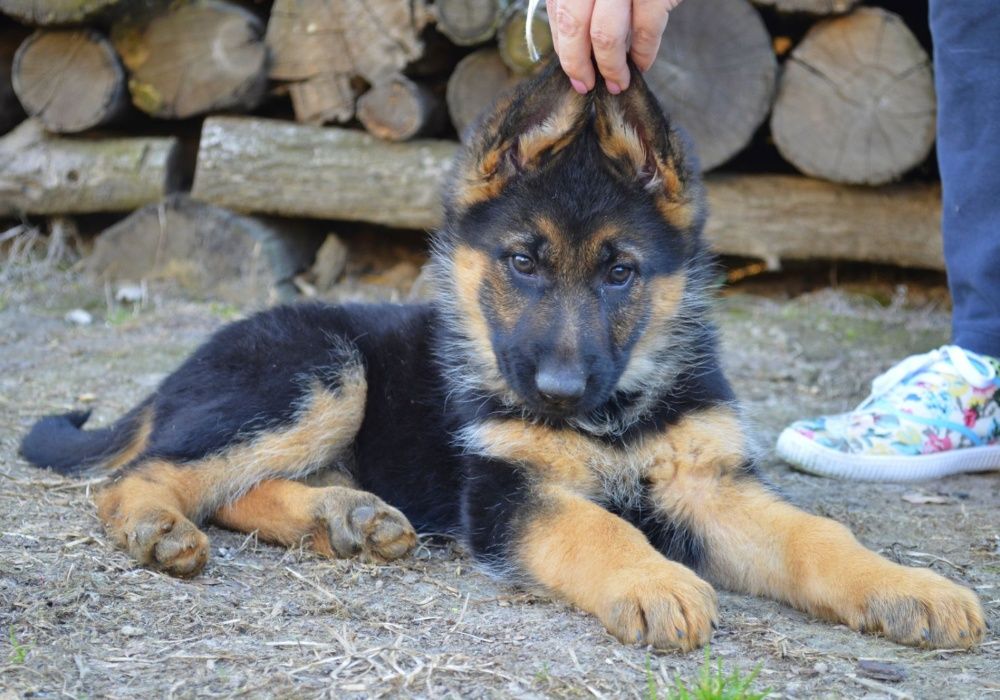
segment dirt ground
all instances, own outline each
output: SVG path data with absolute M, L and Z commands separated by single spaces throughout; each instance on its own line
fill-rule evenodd
M 650 681 L 664 693 L 677 674 L 689 680 L 704 660 L 701 653 L 682 655 L 619 645 L 596 620 L 565 605 L 499 584 L 480 574 L 456 544 L 425 539 L 414 556 L 388 567 L 325 559 L 258 543 L 252 538 L 211 528 L 212 556 L 203 575 L 184 582 L 133 565 L 103 534 L 88 495 L 94 485 L 31 469 L 16 453 L 17 442 L 35 416 L 93 405 L 95 425 L 105 423 L 136 402 L 212 330 L 243 312 L 236 307 L 154 293 L 141 309 L 106 308 L 104 291 L 63 272 L 41 276 L 7 276 L 0 293 L 0 699 L 20 697 L 651 697 Z M 724 332 L 725 363 L 766 448 L 764 471 L 796 504 L 847 523 L 866 545 L 903 563 L 929 567 L 973 587 L 984 602 L 993 630 L 1000 630 L 1000 473 L 965 476 L 916 485 L 874 485 L 829 481 L 798 474 L 774 459 L 769 450 L 780 427 L 795 417 L 847 409 L 864 397 L 870 378 L 904 355 L 938 346 L 947 340 L 948 313 L 823 290 L 788 302 L 736 292 L 721 299 L 718 318 Z M 761 668 L 755 688 L 770 688 L 774 697 L 979 698 L 1000 692 L 1000 639 L 991 631 L 980 649 L 971 653 L 909 649 L 815 620 L 776 603 L 721 593 L 721 623 L 710 648 L 728 670 Z M 66 312 L 80 306 L 93 312 L 94 323 L 79 326 L 63 320 Z M 889 670 L 871 671 L 871 659 L 890 664 Z

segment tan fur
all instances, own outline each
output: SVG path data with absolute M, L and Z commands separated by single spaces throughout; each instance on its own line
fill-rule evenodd
M 302 477 L 334 461 L 351 441 L 359 428 L 364 412 L 366 385 L 362 367 L 351 365 L 345 371 L 339 388 L 335 393 L 316 382 L 292 424 L 198 461 L 179 465 L 154 459 L 137 465 L 97 494 L 98 514 L 112 538 L 141 562 L 155 565 L 177 575 L 192 575 L 203 566 L 207 555 L 207 539 L 193 524 L 246 492 L 259 482 L 276 477 Z M 178 539 L 187 543 L 182 547 L 167 544 Z
M 463 331 L 472 343 L 478 359 L 488 369 L 491 376 L 500 377 L 491 341 L 489 327 L 480 302 L 480 296 L 487 270 L 488 262 L 485 254 L 468 246 L 459 246 L 453 254 L 453 272 L 455 291 L 462 314 L 461 319 L 464 326 Z
M 343 486 L 313 487 L 294 481 L 278 479 L 263 482 L 236 501 L 219 509 L 213 518 L 219 525 L 242 532 L 255 532 L 264 540 L 287 546 L 293 546 L 305 541 L 318 553 L 332 557 L 346 557 L 361 553 L 379 561 L 389 561 L 405 554 L 416 544 L 416 535 L 405 516 L 370 493 Z
M 667 560 L 654 549 L 639 530 L 595 504 L 564 489 L 549 486 L 540 495 L 544 502 L 540 511 L 525 528 L 515 548 L 523 566 L 537 582 L 580 608 L 597 616 L 611 633 L 625 643 L 643 642 L 658 647 L 694 648 L 708 642 L 717 613 L 715 594 L 710 586 L 687 568 Z
M 672 275 L 654 279 L 649 285 L 648 298 L 649 315 L 641 335 L 632 349 L 627 365 L 618 382 L 618 389 L 623 390 L 630 390 L 640 386 L 642 381 L 656 371 L 657 356 L 671 340 L 670 335 L 667 331 L 668 326 L 674 319 L 680 309 L 686 284 L 686 276 L 682 271 Z
M 152 408 L 148 407 L 141 412 L 139 419 L 139 424 L 128 445 L 102 465 L 100 469 L 116 470 L 130 463 L 145 451 L 153 428 L 154 417 Z
M 740 421 L 730 407 L 718 407 L 687 416 L 665 434 L 658 449 L 659 458 L 648 475 L 655 505 L 672 519 L 685 524 L 703 539 L 707 555 L 706 573 L 711 580 L 729 589 L 775 598 L 816 616 L 848 624 L 852 628 L 881 633 L 899 642 L 927 646 L 969 647 L 978 642 L 983 634 L 982 610 L 974 594 L 930 571 L 903 567 L 884 559 L 859 544 L 847 528 L 831 520 L 804 513 L 764 489 L 757 481 L 739 476 L 747 457 Z

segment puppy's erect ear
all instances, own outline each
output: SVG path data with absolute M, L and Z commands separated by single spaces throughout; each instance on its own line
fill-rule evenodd
M 619 95 L 611 95 L 600 79 L 595 90 L 595 129 L 601 150 L 609 159 L 616 173 L 624 180 L 638 183 L 657 198 L 657 206 L 667 223 L 681 232 L 699 227 L 704 218 L 703 190 L 696 161 L 685 139 L 672 127 L 634 64 L 629 60 L 631 75 L 630 87 Z
M 458 165 L 452 193 L 453 202 L 464 207 L 496 197 L 510 179 L 520 173 L 539 169 L 549 159 L 569 145 L 582 130 L 586 122 L 590 99 L 575 92 L 556 59 L 552 59 L 532 78 L 523 82 L 511 93 L 502 97 L 474 128 L 474 135 Z

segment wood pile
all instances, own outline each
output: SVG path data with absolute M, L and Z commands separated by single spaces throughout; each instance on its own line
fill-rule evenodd
M 373 223 L 403 229 L 431 229 L 440 222 L 440 193 L 456 143 L 495 98 L 535 69 L 524 39 L 527 16 L 524 0 L 141 0 L 0 0 L 0 217 L 132 211 L 188 189 L 194 199 L 242 214 Z M 718 252 L 762 258 L 775 267 L 784 258 L 842 258 L 940 269 L 939 190 L 928 158 L 934 142 L 935 104 L 929 48 L 916 37 L 926 37 L 926 11 L 916 7 L 894 14 L 874 0 L 688 0 L 673 13 L 661 50 L 646 79 L 670 116 L 689 133 L 707 177 L 711 213 L 707 232 Z M 541 53 L 552 52 L 547 20 L 543 10 L 530 20 Z

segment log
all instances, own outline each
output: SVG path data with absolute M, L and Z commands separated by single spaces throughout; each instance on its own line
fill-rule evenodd
M 38 120 L 29 119 L 0 140 L 0 217 L 27 214 L 72 214 L 102 212 L 130 211 L 150 202 L 158 201 L 167 193 L 176 189 L 180 177 L 176 163 L 178 144 L 175 138 L 115 138 L 98 140 L 53 136 L 47 134 Z
M 86 258 L 84 269 L 91 275 L 108 282 L 158 280 L 170 280 L 192 296 L 262 304 L 268 301 L 291 301 L 297 295 L 293 279 L 296 275 L 309 267 L 322 239 L 312 232 L 270 221 L 238 215 L 224 209 L 191 200 L 187 195 L 177 193 L 160 202 L 143 207 L 101 233 L 96 239 L 93 253 Z
M 786 63 L 771 120 L 771 132 L 780 153 L 803 173 L 837 182 L 875 185 L 890 182 L 927 158 L 935 138 L 935 97 L 931 65 L 927 54 L 898 16 L 878 8 L 862 8 L 847 16 L 824 21 L 812 27 Z
M 458 63 L 448 81 L 446 92 L 446 100 L 452 123 L 463 141 L 467 140 L 469 128 L 483 111 L 492 104 L 499 95 L 517 83 L 520 78 L 511 71 L 503 61 L 495 49 L 485 48 L 468 55 Z
M 470 46 L 483 43 L 491 39 L 498 29 L 508 0 L 437 0 L 434 5 L 436 13 L 437 29 L 454 43 L 461 46 Z
M 130 104 L 125 71 L 111 43 L 103 34 L 91 29 L 74 30 L 38 30 L 18 48 L 13 67 L 13 87 L 28 114 L 39 118 L 49 131 L 57 133 L 76 133 L 115 121 L 126 113 Z
M 122 5 L 125 4 L 125 0 L 0 0 L 0 11 L 28 25 L 40 26 L 80 24 L 108 17 Z
M 711 175 L 706 180 L 709 209 L 706 236 L 718 253 L 763 259 L 772 268 L 778 267 L 782 259 L 838 259 L 891 264 L 900 266 L 944 270 L 940 229 L 941 211 L 940 186 L 935 184 L 896 184 L 876 188 L 839 185 L 798 176 L 760 175 Z
M 754 4 L 764 7 L 772 7 L 783 13 L 800 13 L 820 16 L 846 13 L 858 4 L 859 0 L 753 0 Z
M 382 139 L 393 141 L 405 141 L 418 136 L 431 136 L 440 131 L 444 118 L 444 110 L 442 100 L 425 86 L 415 83 L 400 74 L 387 81 L 374 86 L 361 97 L 357 104 L 357 117 L 368 132 Z
M 510 7 L 505 14 L 500 28 L 497 33 L 498 50 L 503 61 L 516 74 L 528 74 L 539 64 L 532 57 L 526 41 L 527 9 L 519 4 Z M 540 7 L 532 19 L 533 38 L 540 62 L 553 51 L 552 37 L 546 13 Z
M 0 134 L 5 133 L 23 120 L 25 114 L 14 92 L 12 80 L 12 65 L 17 47 L 22 39 L 20 32 L 14 31 L 5 31 L 0 34 Z
M 756 10 L 745 0 L 698 0 L 683 3 L 671 13 L 667 33 L 652 67 L 646 75 L 647 83 L 671 118 L 686 130 L 694 142 L 703 170 L 710 170 L 725 162 L 744 148 L 767 116 L 773 99 L 777 68 L 770 37 Z
M 278 214 L 283 216 L 366 221 L 404 228 L 433 228 L 441 219 L 439 191 L 457 144 L 448 141 L 418 140 L 405 143 L 387 143 L 361 131 L 299 125 L 287 122 L 254 118 L 212 117 L 204 122 L 192 193 L 194 198 L 241 212 Z
M 148 16 L 123 19 L 113 25 L 111 37 L 130 75 L 129 85 L 135 106 L 153 116 L 163 118 L 183 118 L 218 110 L 247 111 L 256 107 L 264 96 L 267 84 L 267 48 L 263 41 L 263 26 L 256 16 L 238 6 L 219 0 L 195 0 L 189 3 L 171 4 L 164 11 Z
M 426 15 L 408 2 L 397 0 L 276 0 L 268 23 L 266 41 L 273 57 L 269 74 L 272 79 L 291 82 L 290 93 L 297 121 L 318 124 L 332 121 L 345 122 L 354 117 L 357 91 L 352 79 L 359 78 L 371 85 L 385 83 L 401 72 L 406 65 L 422 56 L 423 44 L 420 35 Z

